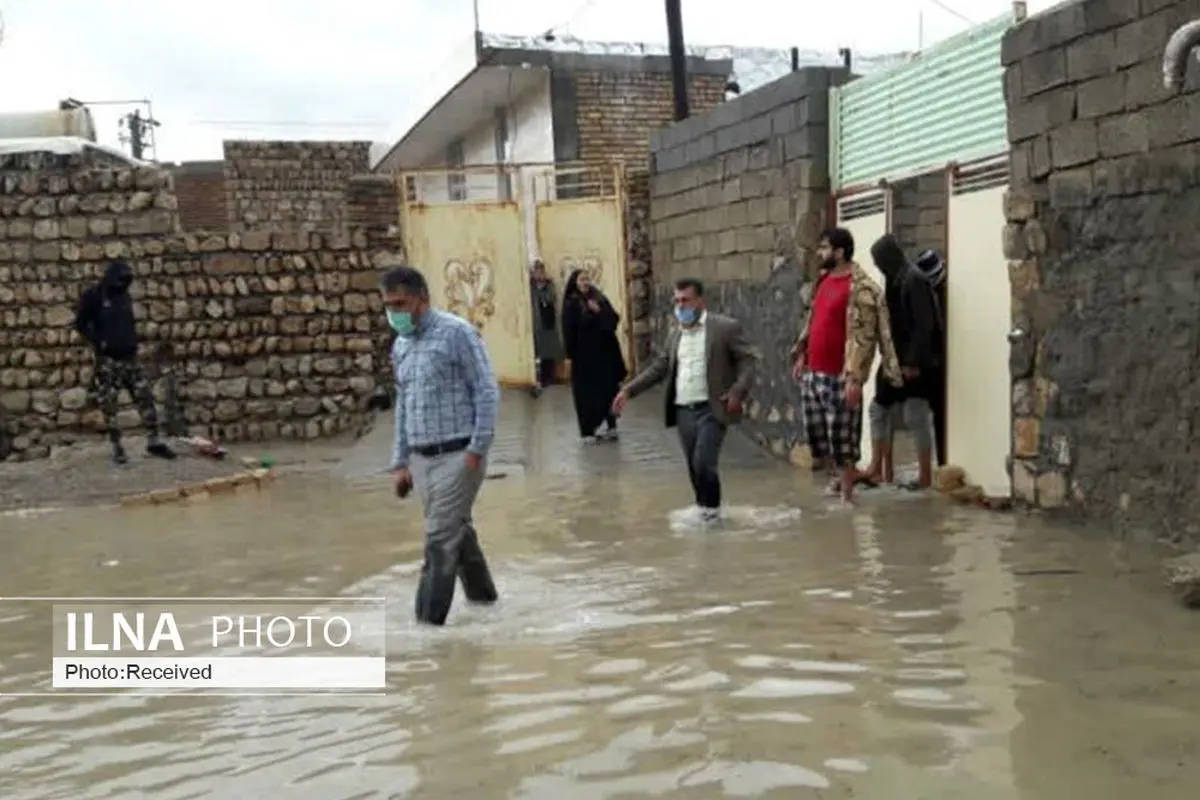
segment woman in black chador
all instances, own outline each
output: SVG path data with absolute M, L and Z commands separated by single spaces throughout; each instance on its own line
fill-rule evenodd
M 570 360 L 572 392 L 581 436 L 590 443 L 598 438 L 616 439 L 617 421 L 611 410 L 611 404 L 627 374 L 616 333 L 620 318 L 608 299 L 591 282 L 587 272 L 576 270 L 569 277 L 564 295 L 562 327 L 567 356 Z M 603 434 L 598 433 L 601 423 L 607 423 Z

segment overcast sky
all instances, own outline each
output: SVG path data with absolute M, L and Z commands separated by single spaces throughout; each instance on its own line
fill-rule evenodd
M 90 101 L 149 98 L 160 125 L 157 142 L 160 160 L 220 159 L 223 138 L 318 138 L 396 140 L 472 63 L 473 0 L 0 0 L 5 25 L 0 50 L 0 111 L 51 109 L 65 96 Z M 831 2 L 767 0 L 682 0 L 685 36 L 693 44 L 822 48 L 850 47 L 863 53 L 915 49 L 922 29 L 926 45 L 969 27 L 1007 12 L 1011 0 L 838 0 Z M 658 0 L 479 0 L 481 28 L 492 33 L 535 34 L 551 29 L 587 39 L 665 42 L 664 4 Z M 100 140 L 117 145 L 117 118 L 131 107 L 97 109 Z M 1029 0 L 1031 13 L 1056 4 L 1053 0 Z

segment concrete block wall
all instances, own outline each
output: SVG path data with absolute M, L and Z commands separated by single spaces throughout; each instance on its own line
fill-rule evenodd
M 915 259 L 924 250 L 934 248 L 945 256 L 947 248 L 947 223 L 949 207 L 948 176 L 946 169 L 935 171 L 892 183 L 892 230 L 911 259 Z
M 815 273 L 815 248 L 829 211 L 828 139 L 829 89 L 847 78 L 842 69 L 808 68 L 656 133 L 651 139 L 651 238 L 655 311 L 651 326 L 660 342 L 669 327 L 673 282 L 682 276 L 697 277 L 707 284 L 710 308 L 739 318 L 765 358 L 759 384 L 749 408 L 748 430 L 761 444 L 780 456 L 803 460 L 798 400 L 787 357 L 807 309 L 807 290 Z
M 1025 504 L 1081 516 L 1103 525 L 1178 539 L 1200 537 L 1200 451 L 1194 444 L 1200 429 L 1200 327 L 1196 323 L 1200 299 L 1200 225 L 1200 78 L 1193 62 L 1185 92 L 1174 96 L 1162 86 L 1162 50 L 1171 33 L 1179 25 L 1200 17 L 1200 0 L 1082 0 L 1029 19 L 1007 34 L 1003 46 L 1011 157 L 1011 186 L 1004 239 L 1011 277 L 1015 341 L 1011 353 L 1014 493 Z

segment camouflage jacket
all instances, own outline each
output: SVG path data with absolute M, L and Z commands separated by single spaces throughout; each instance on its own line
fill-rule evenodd
M 851 275 L 851 296 L 847 311 L 847 339 L 843 374 L 864 383 L 869 379 L 877 350 L 881 354 L 883 372 L 888 381 L 898 387 L 904 385 L 892 338 L 887 304 L 883 290 L 859 264 L 853 263 Z M 791 351 L 792 361 L 805 354 L 812 317 L 811 305 L 801 333 Z M 820 279 L 812 290 L 814 298 Z

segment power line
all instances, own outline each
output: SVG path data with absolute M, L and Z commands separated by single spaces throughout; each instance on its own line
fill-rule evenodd
M 972 25 L 976 24 L 974 20 L 952 7 L 942 0 L 926 0 L 931 4 L 951 15 L 967 23 Z
M 589 10 L 598 0 L 584 0 L 569 17 L 559 24 L 546 29 L 545 37 L 552 38 L 555 32 L 569 29 L 569 25 Z
M 254 120 L 250 119 L 234 120 L 216 120 L 194 119 L 180 121 L 199 125 L 241 127 L 337 127 L 360 128 L 385 127 L 393 123 L 387 121 L 377 120 L 368 121 L 324 120 L 313 120 L 309 121 L 295 120 Z

